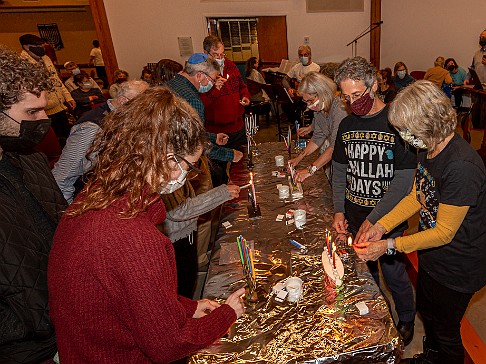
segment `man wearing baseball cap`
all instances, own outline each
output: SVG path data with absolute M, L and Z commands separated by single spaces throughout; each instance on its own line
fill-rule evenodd
M 45 56 L 45 50 L 43 46 L 43 41 L 37 36 L 33 34 L 24 34 L 18 38 L 22 47 L 21 57 L 34 64 L 42 64 L 50 75 L 54 88 L 47 93 L 48 103 L 45 109 L 46 113 L 52 121 L 52 126 L 62 146 L 64 145 L 65 141 L 69 134 L 70 127 L 67 113 L 66 112 L 67 108 L 65 104 L 67 103 L 70 109 L 74 110 L 76 104 L 69 92 L 59 78 L 55 67 L 49 57 Z

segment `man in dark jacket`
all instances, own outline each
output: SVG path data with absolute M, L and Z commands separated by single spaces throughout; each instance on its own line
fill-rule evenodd
M 33 152 L 33 149 L 49 130 L 50 122 L 44 110 L 47 103 L 46 93 L 52 86 L 49 76 L 42 66 L 34 64 L 20 58 L 18 54 L 6 48 L 0 48 L 0 324 L 0 363 L 37 363 L 53 357 L 56 352 L 56 340 L 53 326 L 49 316 L 47 285 L 47 262 L 53 236 L 59 219 L 67 205 L 50 171 L 48 161 L 44 154 Z

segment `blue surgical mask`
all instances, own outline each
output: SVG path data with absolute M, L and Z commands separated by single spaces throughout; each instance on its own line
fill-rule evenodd
M 406 75 L 406 71 L 404 70 L 399 70 L 401 71 L 397 71 L 397 75 L 400 79 L 404 79 L 405 75 Z
M 307 66 L 309 62 L 309 57 L 300 57 L 300 61 L 303 66 Z
M 77 75 L 81 73 L 80 69 L 78 68 L 76 68 L 71 71 L 73 75 Z
M 204 86 L 205 85 L 200 84 L 198 89 L 199 93 L 204 93 L 209 91 L 213 86 L 213 85 L 212 81 L 208 81 L 208 84 Z

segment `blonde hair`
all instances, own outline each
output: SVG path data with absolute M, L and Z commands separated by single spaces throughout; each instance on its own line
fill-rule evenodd
M 299 86 L 298 90 L 301 95 L 305 93 L 310 94 L 316 94 L 321 102 L 323 102 L 323 111 L 328 112 L 330 109 L 335 96 L 336 95 L 337 87 L 336 83 L 329 78 L 322 74 L 318 72 L 309 72 L 302 80 Z
M 389 113 L 389 120 L 392 125 L 400 130 L 404 130 L 408 129 L 414 136 L 423 140 L 430 151 L 434 150 L 436 146 L 455 130 L 457 122 L 456 114 L 449 99 L 436 85 L 429 81 L 423 80 L 419 80 L 405 88 L 398 94 L 390 106 Z

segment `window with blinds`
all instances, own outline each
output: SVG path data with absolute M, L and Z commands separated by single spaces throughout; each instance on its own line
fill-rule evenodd
M 234 61 L 245 61 L 252 57 L 259 57 L 258 51 L 257 28 L 257 18 L 208 18 L 208 27 L 210 34 L 218 36 L 223 42 L 226 54 L 228 58 Z

